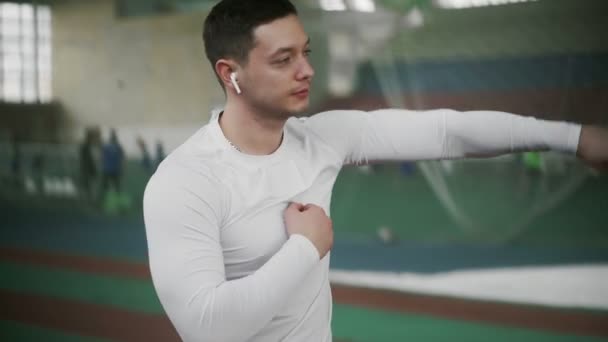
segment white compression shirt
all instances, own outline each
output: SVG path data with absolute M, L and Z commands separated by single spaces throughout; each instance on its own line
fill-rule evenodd
M 283 211 L 291 201 L 318 204 L 329 214 L 331 191 L 338 174 L 343 164 L 379 160 L 425 160 L 496 154 L 526 150 L 555 150 L 571 153 L 576 151 L 581 127 L 574 124 L 544 121 L 497 112 L 480 111 L 463 113 L 450 110 L 414 111 L 390 109 L 371 112 L 351 111 L 332 111 L 301 119 L 291 118 L 285 123 L 283 144 L 272 155 L 254 156 L 237 152 L 224 137 L 216 117 L 168 156 L 148 183 L 144 198 L 144 215 L 153 283 L 164 309 L 184 341 L 331 341 L 331 323 L 332 302 L 328 278 L 330 254 L 320 260 L 315 246 L 302 235 L 287 236 L 283 219 Z

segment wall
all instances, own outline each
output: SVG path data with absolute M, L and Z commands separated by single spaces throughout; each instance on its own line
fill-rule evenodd
M 126 149 L 132 154 L 136 153 L 135 139 L 139 134 L 151 143 L 161 138 L 169 151 L 178 145 L 208 120 L 211 108 L 223 105 L 224 95 L 205 56 L 201 36 L 202 24 L 207 12 L 196 12 L 158 16 L 139 17 L 126 19 L 115 16 L 114 2 L 109 0 L 76 1 L 70 0 L 53 2 L 53 63 L 54 73 L 53 90 L 56 97 L 62 104 L 72 122 L 72 139 L 80 139 L 84 126 L 93 125 L 101 126 L 105 134 L 110 126 L 116 128 Z M 312 38 L 314 48 L 323 44 L 323 39 Z M 322 64 L 324 56 L 322 47 L 318 53 L 320 61 L 314 64 Z M 322 67 L 318 77 L 322 85 Z M 314 94 L 313 102 L 318 96 Z
M 115 17 L 113 0 L 71 1 L 58 1 L 53 4 L 53 92 L 58 101 L 62 103 L 68 116 L 72 121 L 72 139 L 78 139 L 83 127 L 91 125 L 116 128 L 124 136 L 127 149 L 134 147 L 138 126 L 147 131 L 159 131 L 148 139 L 160 137 L 165 134 L 160 129 L 170 130 L 175 126 L 198 126 L 207 121 L 209 108 L 223 100 L 223 95 L 204 56 L 200 34 L 204 14 L 196 13 L 120 20 Z

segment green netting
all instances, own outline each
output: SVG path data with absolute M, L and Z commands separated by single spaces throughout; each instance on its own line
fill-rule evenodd
M 420 162 L 416 164 L 418 172 L 424 177 L 437 202 L 432 212 L 447 214 L 451 222 L 449 229 L 459 230 L 458 235 L 476 241 L 506 242 L 516 239 L 533 227 L 534 221 L 564 203 L 583 185 L 590 172 L 573 157 L 555 153 L 540 153 L 533 152 L 486 160 L 460 161 Z M 434 94 L 428 94 L 430 87 L 437 87 L 425 69 L 410 64 L 408 54 L 398 40 L 408 35 L 415 36 L 427 34 L 429 29 L 422 21 L 410 28 L 399 15 L 388 16 L 382 20 L 376 17 L 360 15 L 361 19 L 348 23 L 340 22 L 332 24 L 333 14 L 327 14 L 325 23 L 334 35 L 339 35 L 346 46 L 350 44 L 352 50 L 374 52 L 350 56 L 336 54 L 336 58 L 368 61 L 375 78 L 381 98 L 389 107 L 414 109 L 428 108 Z M 478 67 L 473 60 L 469 65 L 456 67 L 448 63 L 444 63 L 443 69 L 453 68 L 459 77 L 463 75 L 469 79 L 450 82 L 451 86 L 474 91 L 472 84 L 479 78 L 493 81 L 485 87 L 496 87 L 485 92 L 510 87 L 525 89 L 548 81 L 550 75 L 541 75 L 546 81 L 526 77 L 525 70 L 511 64 L 506 69 L 522 73 L 508 85 L 499 83 L 503 70 Z M 560 86 L 568 89 L 572 84 L 573 64 L 565 62 L 558 71 L 564 76 Z M 446 31 L 441 34 L 437 33 L 431 38 L 434 43 L 438 44 L 462 38 L 458 34 Z M 554 105 L 553 112 L 559 113 L 564 111 L 566 98 Z M 404 195 L 398 199 L 405 206 L 417 199 Z M 360 198 L 369 195 L 363 191 L 352 191 L 351 196 Z M 400 216 L 398 212 L 385 212 L 386 216 Z M 441 27 L 441 22 L 431 22 L 430 27 Z M 435 70 L 438 76 L 444 72 L 439 65 Z M 422 219 L 417 225 L 424 226 L 429 224 Z M 425 48 L 412 46 L 412 52 Z M 370 21 L 374 28 L 374 34 L 370 34 Z M 481 44 L 484 40 L 471 37 Z M 479 57 L 479 65 L 483 64 L 483 58 Z M 380 228 L 376 226 L 366 228 L 371 230 Z M 428 18 L 433 12 L 425 12 Z M 393 222 L 400 227 L 404 225 L 397 222 Z M 517 8 L 525 12 L 525 7 Z M 452 14 L 451 18 L 461 16 Z M 422 70 L 427 74 L 415 72 Z

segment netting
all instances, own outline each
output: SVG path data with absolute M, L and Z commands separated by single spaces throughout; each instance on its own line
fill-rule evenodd
M 436 195 L 443 207 L 457 224 L 454 226 L 471 234 L 482 234 L 490 229 L 498 230 L 500 235 L 494 235 L 496 240 L 512 239 L 529 227 L 533 219 L 545 213 L 567 199 L 581 185 L 589 172 L 571 157 L 554 153 L 544 153 L 538 154 L 530 153 L 516 156 L 489 161 L 459 161 L 419 162 L 418 166 Z M 403 101 L 404 88 L 396 77 L 397 73 L 390 55 L 380 61 L 376 59 L 371 63 L 381 85 L 382 92 L 388 104 L 396 108 L 409 108 L 408 104 Z M 483 202 L 489 200 L 502 202 L 503 210 L 490 216 L 485 215 Z M 478 194 L 472 201 L 471 192 Z M 424 101 L 423 97 L 417 97 L 418 101 Z M 468 192 L 464 197 L 462 192 Z
M 346 91 L 339 80 L 352 78 L 352 69 L 344 73 L 344 65 L 365 65 L 364 72 L 359 72 L 359 93 L 372 98 L 376 92 L 378 98 L 370 102 L 396 108 L 423 109 L 454 106 L 458 109 L 494 109 L 554 119 L 574 119 L 572 104 L 583 86 L 591 83 L 604 84 L 607 80 L 597 77 L 590 81 L 595 59 L 588 53 L 605 48 L 606 43 L 574 41 L 577 34 L 594 32 L 598 24 L 590 8 L 579 9 L 577 18 L 565 15 L 566 5 L 561 2 L 555 7 L 524 4 L 498 9 L 481 9 L 458 13 L 404 6 L 403 12 L 387 11 L 354 14 L 326 13 L 324 22 L 329 33 L 329 43 L 339 41 L 344 47 L 333 47 L 334 63 L 343 67 L 330 70 L 330 91 L 333 79 L 338 96 Z M 527 153 L 482 160 L 421 162 L 416 165 L 444 210 L 462 234 L 488 241 L 506 242 L 515 239 L 533 228 L 535 220 L 568 200 L 584 183 L 590 172 L 572 156 L 549 152 L 545 153 Z M 535 104 L 519 105 L 517 94 L 522 94 L 521 102 L 548 96 L 542 112 L 534 114 Z M 557 30 L 566 22 L 571 30 L 558 34 Z M 548 89 L 559 92 L 559 96 L 547 95 Z M 474 26 L 485 24 L 486 30 Z

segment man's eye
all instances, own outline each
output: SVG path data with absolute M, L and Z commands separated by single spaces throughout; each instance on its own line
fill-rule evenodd
M 304 51 L 304 55 L 307 56 L 309 56 L 312 52 L 312 50 L 310 49 L 308 49 Z
M 283 58 L 277 61 L 278 64 L 286 64 L 290 62 L 291 61 L 291 57 L 287 57 Z

